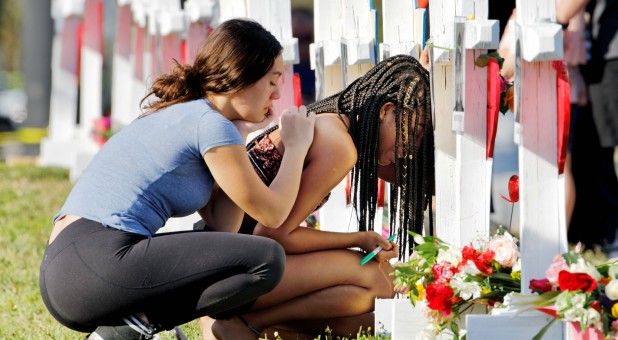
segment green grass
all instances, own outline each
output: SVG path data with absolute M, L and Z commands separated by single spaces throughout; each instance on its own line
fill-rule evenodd
M 86 334 L 75 332 L 62 326 L 48 313 L 41 299 L 38 287 L 38 271 L 47 240 L 51 231 L 51 219 L 60 208 L 72 187 L 66 170 L 51 168 L 40 168 L 33 166 L 22 166 L 8 167 L 0 162 L 0 339 L 80 339 Z M 199 329 L 197 321 L 181 326 L 190 339 L 199 339 Z M 171 333 L 162 333 L 161 339 L 172 339 Z
M 62 326 L 47 311 L 41 299 L 38 286 L 39 267 L 51 229 L 51 221 L 64 202 L 72 186 L 69 180 L 68 171 L 63 169 L 38 167 L 25 165 L 9 167 L 0 161 L 0 339 L 81 339 L 86 334 L 76 332 Z M 199 339 L 200 335 L 198 322 L 194 321 L 180 326 L 190 339 Z M 173 339 L 172 333 L 165 332 L 159 335 L 162 340 Z M 374 338 L 362 332 L 356 337 L 360 340 L 369 340 Z M 318 340 L 339 339 L 327 333 Z

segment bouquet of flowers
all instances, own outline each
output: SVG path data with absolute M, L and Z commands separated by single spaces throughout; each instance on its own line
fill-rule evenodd
M 424 313 L 430 322 L 427 332 L 437 335 L 448 328 L 459 338 L 459 328 L 457 324 L 462 314 L 475 304 L 481 304 L 491 306 L 498 302 L 502 302 L 506 294 L 520 291 L 520 264 L 517 240 L 501 228 L 494 236 L 476 246 L 472 244 L 460 248 L 448 244 L 437 238 L 411 233 L 418 245 L 414 248 L 409 260 L 405 263 L 399 262 L 394 264 L 396 278 L 394 282 L 398 292 L 407 293 L 413 306 L 418 301 L 423 301 L 426 306 Z
M 507 298 L 506 303 L 516 308 L 521 307 L 535 308 L 551 315 L 555 318 L 536 335 L 535 339 L 540 339 L 555 320 L 571 322 L 575 329 L 580 329 L 584 332 L 600 333 L 599 338 L 616 338 L 618 328 L 618 260 L 594 266 L 584 259 L 581 253 L 581 245 L 577 244 L 574 250 L 554 257 L 553 262 L 547 270 L 545 279 L 531 279 L 529 288 L 540 295 L 535 298 L 527 298 L 517 295 Z

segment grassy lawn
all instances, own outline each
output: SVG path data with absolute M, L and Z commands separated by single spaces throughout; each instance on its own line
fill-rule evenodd
M 33 166 L 24 166 L 8 167 L 0 162 L 0 335 L 0 339 L 81 339 L 85 334 L 72 331 L 60 325 L 47 311 L 41 299 L 38 287 L 38 275 L 40 263 L 51 228 L 51 218 L 61 207 L 72 186 L 68 178 L 68 171 L 62 169 L 40 168 Z M 181 326 L 190 339 L 200 339 L 197 321 Z M 161 339 L 173 339 L 171 333 L 162 333 Z

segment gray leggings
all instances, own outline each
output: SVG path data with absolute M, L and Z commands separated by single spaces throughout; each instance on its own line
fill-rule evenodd
M 104 226 L 99 223 L 81 218 L 65 228 L 46 250 L 41 266 L 39 281 L 42 298 L 48 310 L 60 323 L 76 331 L 89 332 L 101 325 L 121 325 L 123 317 L 143 311 L 151 324 L 168 329 L 206 315 L 216 318 L 225 318 L 248 311 L 258 297 L 272 290 L 279 282 L 284 272 L 285 256 L 283 249 L 276 241 L 262 237 L 207 231 L 190 231 L 155 235 L 150 238 Z

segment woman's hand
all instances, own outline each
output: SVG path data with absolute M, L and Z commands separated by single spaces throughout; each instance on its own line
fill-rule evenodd
M 286 149 L 295 149 L 300 150 L 305 154 L 313 142 L 315 119 L 315 113 L 311 112 L 307 112 L 307 108 L 304 106 L 300 106 L 300 108 L 293 107 L 290 109 L 284 110 L 280 119 L 280 134 L 282 142 Z
M 379 262 L 384 262 L 397 257 L 399 252 L 398 247 L 394 242 L 390 242 L 377 233 L 373 231 L 366 232 L 360 232 L 361 237 L 359 243 L 359 247 L 368 253 L 373 251 L 378 246 L 382 247 L 382 250 L 373 258 Z
M 268 126 L 273 120 L 273 114 L 267 116 L 260 122 L 255 123 L 243 120 L 236 120 L 232 121 L 235 126 L 241 135 L 244 141 L 250 133 L 264 128 Z

